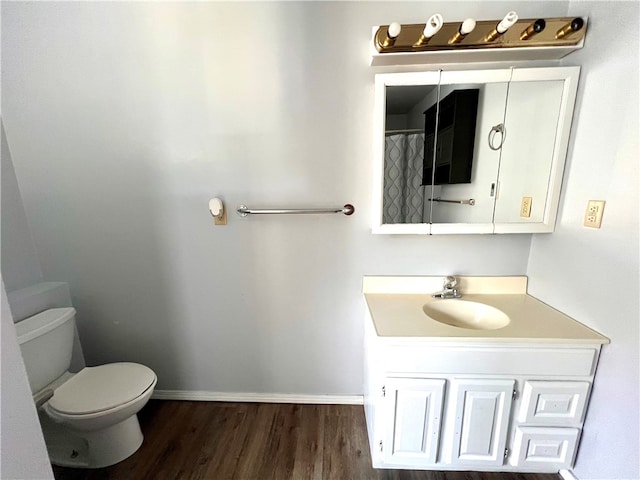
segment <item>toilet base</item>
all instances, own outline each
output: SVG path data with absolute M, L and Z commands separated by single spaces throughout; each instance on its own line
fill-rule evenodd
M 117 424 L 99 431 L 91 432 L 84 431 L 80 432 L 58 425 L 50 425 L 54 428 L 43 428 L 48 451 L 51 462 L 55 465 L 66 467 L 85 468 L 101 468 L 113 465 L 122 461 L 135 453 L 143 443 L 143 435 L 140 428 L 137 415 L 134 415 Z

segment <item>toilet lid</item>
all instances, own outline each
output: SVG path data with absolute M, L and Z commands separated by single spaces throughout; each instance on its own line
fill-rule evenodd
M 131 401 L 143 394 L 157 380 L 154 372 L 146 366 L 134 363 L 121 362 L 93 367 L 86 367 L 54 391 L 54 395 L 49 401 L 49 406 L 59 412 L 69 414 L 90 414 L 110 409 Z

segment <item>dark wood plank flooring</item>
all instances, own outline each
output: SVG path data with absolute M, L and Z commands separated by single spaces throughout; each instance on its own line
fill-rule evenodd
M 363 407 L 346 405 L 318 405 L 161 401 L 152 401 L 138 414 L 145 439 L 143 445 L 133 456 L 116 465 L 101 469 L 75 469 L 54 467 L 55 478 L 59 480 L 99 479 L 216 480 L 508 480 L 560 480 L 560 475 L 464 472 L 445 472 L 372 469 L 371 464 Z

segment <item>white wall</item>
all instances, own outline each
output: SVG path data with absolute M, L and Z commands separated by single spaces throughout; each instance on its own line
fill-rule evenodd
M 391 20 L 412 23 L 438 10 L 447 18 L 478 17 L 497 18 L 504 13 L 504 4 L 454 3 L 158 3 L 2 3 L 2 108 L 15 168 L 46 280 L 69 281 L 88 364 L 119 360 L 140 361 L 158 372 L 158 388 L 234 392 L 357 394 L 362 392 L 362 322 L 361 279 L 363 274 L 524 274 L 531 236 L 386 237 L 370 235 L 373 75 L 368 55 L 371 26 Z M 252 207 L 275 206 L 303 207 L 355 203 L 354 217 L 331 216 L 239 218 L 231 211 L 228 226 L 214 227 L 207 209 L 208 198 L 220 194 L 231 209 L 243 202 Z M 565 2 L 515 3 L 522 15 L 563 15 Z
M 638 59 L 639 3 L 601 2 L 595 3 L 571 2 L 571 15 L 588 15 L 590 23 L 585 48 L 565 59 L 567 65 L 582 65 L 573 130 L 557 227 L 554 235 L 534 235 L 528 267 L 530 293 L 609 337 L 612 343 L 603 349 L 575 470 L 579 479 L 640 479 L 639 462 L 639 338 L 638 185 L 639 132 Z M 588 199 L 606 199 L 602 229 L 594 230 L 582 226 Z
M 6 288 L 9 292 L 29 286 L 41 281 L 43 276 L 40 266 L 25 212 L 5 134 L 4 125 L 0 123 L 1 135 L 1 169 L 0 173 L 1 187 L 1 225 L 2 231 L 1 254 L 1 266 Z
M 0 321 L 1 357 L 0 394 L 1 398 L 0 443 L 0 479 L 38 479 L 53 478 L 52 472 L 25 370 L 13 324 L 14 320 L 4 288 L 19 289 L 42 281 L 42 274 L 26 217 L 3 127 L 0 122 L 1 146 L 1 235 L 2 241 L 1 254 L 2 280 Z
M 1 380 L 0 391 L 2 395 L 0 457 L 0 479 L 30 480 L 54 478 L 49 462 L 43 437 L 38 421 L 18 343 L 5 291 L 4 282 L 2 282 L 1 297 L 1 329 L 0 333 L 2 358 L 1 363 Z

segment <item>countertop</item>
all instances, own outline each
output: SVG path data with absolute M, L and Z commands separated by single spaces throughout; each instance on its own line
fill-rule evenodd
M 386 338 L 421 338 L 442 341 L 468 341 L 482 343 L 496 342 L 586 344 L 606 344 L 610 341 L 604 336 L 522 291 L 522 287 L 526 288 L 526 277 L 492 277 L 495 283 L 496 278 L 514 278 L 519 288 L 508 288 L 501 290 L 508 293 L 465 293 L 462 288 L 463 300 L 480 302 L 497 308 L 509 316 L 512 321 L 504 327 L 493 330 L 478 330 L 450 326 L 433 320 L 424 313 L 423 307 L 426 303 L 440 301 L 429 293 L 399 293 L 397 288 L 389 288 L 395 293 L 384 293 L 385 288 L 378 288 L 380 277 L 365 277 L 364 296 L 378 336 Z M 461 285 L 477 284 L 479 277 L 461 277 Z M 386 277 L 384 283 L 389 284 L 388 280 L 401 277 Z M 370 285 L 376 285 L 375 289 L 367 287 L 367 278 Z M 481 288 L 472 288 L 476 292 L 486 290 Z

